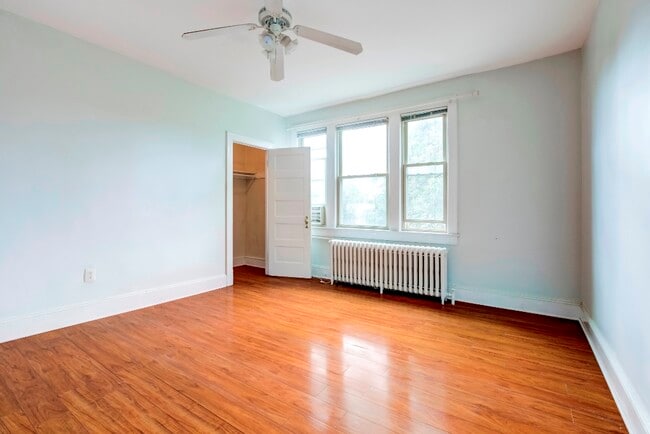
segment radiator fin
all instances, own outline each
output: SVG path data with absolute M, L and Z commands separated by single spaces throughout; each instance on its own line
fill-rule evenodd
M 378 288 L 382 294 L 384 289 L 396 290 L 425 295 L 440 297 L 444 305 L 447 295 L 447 252 L 445 248 L 358 241 L 340 240 L 330 240 L 330 251 L 331 281 L 345 282 Z

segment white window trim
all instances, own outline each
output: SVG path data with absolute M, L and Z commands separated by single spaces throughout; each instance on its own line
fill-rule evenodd
M 445 123 L 443 130 L 445 135 L 444 144 L 445 160 L 442 162 L 430 162 L 413 164 L 409 164 L 403 159 L 408 156 L 407 143 L 405 143 L 406 137 L 404 126 L 406 122 L 400 117 L 400 138 L 402 141 L 400 145 L 400 174 L 401 178 L 400 199 L 400 208 L 401 212 L 400 227 L 401 231 L 410 232 L 404 227 L 407 220 L 404 214 L 407 212 L 406 190 L 406 174 L 409 167 L 428 165 L 434 166 L 438 165 L 443 167 L 443 172 L 445 176 L 444 183 L 446 191 L 443 199 L 444 203 L 443 208 L 445 212 L 445 216 L 444 220 L 436 223 L 442 223 L 448 228 L 447 218 L 449 202 L 448 177 L 449 172 L 448 165 L 449 156 L 448 129 L 448 109 L 446 105 L 444 115 L 437 115 L 445 117 Z M 412 231 L 420 233 L 432 233 L 428 231 Z M 421 110 L 419 112 L 427 112 Z
M 450 245 L 457 245 L 459 236 L 458 226 L 458 115 L 456 98 L 442 102 L 434 102 L 409 108 L 409 107 L 383 113 L 389 119 L 388 204 L 388 230 L 336 227 L 338 212 L 337 208 L 336 167 L 338 159 L 336 126 L 346 122 L 342 119 L 319 123 L 310 123 L 309 128 L 327 128 L 326 211 L 326 227 L 312 227 L 312 238 L 328 239 L 337 238 Z M 406 231 L 402 230 L 402 178 L 401 174 L 402 160 L 401 115 L 410 111 L 439 108 L 447 106 L 447 138 L 448 142 L 447 157 L 448 182 L 447 187 L 447 233 Z M 359 122 L 377 119 L 377 114 L 355 117 Z M 292 130 L 295 145 L 297 146 L 296 138 L 299 128 L 295 126 Z

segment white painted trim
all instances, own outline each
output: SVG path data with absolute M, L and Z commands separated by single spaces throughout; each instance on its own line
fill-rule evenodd
M 234 257 L 233 262 L 233 267 L 238 267 L 246 265 L 246 258 L 243 256 L 237 256 L 239 257 Z
M 459 191 L 458 185 L 459 181 L 458 171 L 459 163 L 458 118 L 457 102 L 454 100 L 447 105 L 447 168 L 448 172 L 447 177 L 448 181 L 447 186 L 447 229 L 448 233 L 453 234 L 459 233 L 458 224 L 458 207 L 459 199 L 458 195 Z
M 326 216 L 325 221 L 325 227 L 335 227 L 337 220 L 337 208 L 336 208 L 338 189 L 336 183 L 336 163 L 338 160 L 338 156 L 336 126 L 335 124 L 329 124 L 327 127 L 327 135 L 326 176 L 325 180 L 326 190 L 326 197 L 325 212 Z M 312 225 L 312 234 L 314 229 Z
M 199 294 L 228 286 L 226 275 L 216 275 L 158 287 L 132 291 L 105 298 L 56 308 L 36 313 L 12 317 L 0 320 L 0 343 L 62 328 L 147 307 Z
M 310 172 L 311 168 L 310 148 L 306 147 L 273 148 L 267 152 L 266 189 L 267 193 L 266 198 L 266 274 L 273 276 L 303 278 L 311 278 L 311 226 L 308 221 L 311 211 L 310 194 L 311 180 Z M 301 204 L 302 210 L 301 216 L 278 216 L 278 207 L 284 198 L 290 197 Z M 278 254 L 285 248 L 293 249 L 298 248 L 301 252 L 301 260 L 282 260 Z M 292 238 L 280 233 L 278 223 L 292 225 L 292 229 L 298 228 L 302 233 L 300 238 Z M 301 180 L 300 198 L 293 193 L 287 193 L 290 189 L 287 184 L 276 182 L 280 180 L 286 180 L 292 183 L 296 183 L 296 178 Z M 283 168 L 282 160 L 295 163 L 295 158 L 299 159 L 301 165 L 288 168 Z
M 234 266 L 233 253 L 233 239 L 234 235 L 233 222 L 233 186 L 234 182 L 233 177 L 233 157 L 235 136 L 226 131 L 226 172 L 225 177 L 226 199 L 226 217 L 225 215 L 226 225 L 225 237 L 226 243 L 226 256 L 225 268 L 227 279 L 227 284 L 231 286 L 234 282 L 234 275 L 233 270 Z
M 507 294 L 488 289 L 481 290 L 462 288 L 456 286 L 451 288 L 450 295 L 454 301 L 459 301 L 474 304 L 517 311 L 575 320 L 579 320 L 582 316 L 582 312 L 579 300 L 556 299 L 539 297 L 535 297 L 523 294 Z M 330 278 L 330 266 L 312 266 L 312 273 L 314 277 Z
M 312 227 L 312 238 L 328 239 L 357 239 L 377 241 L 398 242 L 421 243 L 449 245 L 454 245 L 458 244 L 459 234 L 442 234 L 417 232 L 382 230 L 364 229 L 332 228 Z
M 233 268 L 235 266 L 233 255 L 233 157 L 234 143 L 238 143 L 257 148 L 267 150 L 274 148 L 272 143 L 226 131 L 226 173 L 225 177 L 226 199 L 226 232 L 225 236 L 226 240 L 226 260 L 225 267 L 228 285 L 232 285 L 234 281 Z
M 297 135 L 300 129 L 327 128 L 327 163 L 326 178 L 327 198 L 325 206 L 326 214 L 326 227 L 312 227 L 312 237 L 327 239 L 337 238 L 419 243 L 446 245 L 458 245 L 459 232 L 458 227 L 459 157 L 458 110 L 458 99 L 479 96 L 478 90 L 463 94 L 437 100 L 416 106 L 405 107 L 372 114 L 364 114 L 351 119 L 343 119 L 323 121 L 291 128 L 293 145 L 298 146 Z M 447 180 L 446 215 L 447 233 L 415 232 L 402 230 L 403 209 L 402 138 L 402 114 L 419 110 L 440 108 L 447 107 Z M 358 122 L 373 120 L 380 117 L 388 117 L 388 160 L 387 193 L 388 197 L 387 224 L 388 229 L 380 229 L 346 228 L 338 227 L 338 189 L 339 183 L 336 166 L 340 166 L 339 147 L 337 143 L 337 125 L 353 121 Z
M 617 356 L 587 311 L 583 309 L 580 323 L 608 385 L 629 432 L 633 434 L 650 433 L 650 409 L 646 408 L 634 384 L 628 376 L 620 363 Z
M 400 232 L 402 225 L 403 202 L 402 153 L 402 140 L 401 115 L 397 111 L 388 116 L 388 157 L 387 196 L 388 212 L 387 221 L 388 229 L 393 232 Z
M 549 316 L 568 319 L 579 320 L 581 316 L 580 300 L 558 299 L 532 296 L 524 294 L 510 294 L 488 289 L 472 289 L 455 286 L 451 288 L 456 301 L 517 311 Z

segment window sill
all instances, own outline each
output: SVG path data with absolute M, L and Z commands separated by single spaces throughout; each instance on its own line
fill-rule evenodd
M 377 241 L 402 242 L 447 245 L 458 245 L 459 234 L 439 233 L 431 233 L 365 229 L 335 228 L 312 227 L 312 238 L 323 239 L 332 239 L 336 238 L 368 240 Z

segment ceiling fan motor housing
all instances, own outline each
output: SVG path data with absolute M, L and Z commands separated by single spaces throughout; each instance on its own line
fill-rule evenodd
M 357 55 L 361 53 L 363 49 L 362 45 L 358 42 L 305 26 L 296 26 L 292 28 L 292 16 L 290 12 L 282 7 L 283 0 L 264 0 L 265 5 L 258 13 L 259 24 L 248 23 L 197 30 L 183 33 L 182 38 L 190 40 L 228 34 L 248 32 L 263 29 L 259 34 L 259 42 L 263 49 L 263 53 L 268 59 L 270 63 L 271 80 L 278 81 L 284 79 L 284 63 L 285 55 L 290 53 L 297 47 L 299 36 L 349 53 Z
M 277 36 L 283 31 L 291 27 L 292 20 L 292 16 L 287 10 L 283 8 L 281 14 L 273 14 L 268 11 L 264 6 L 260 11 L 258 16 L 260 25 L 265 28 L 271 33 Z

